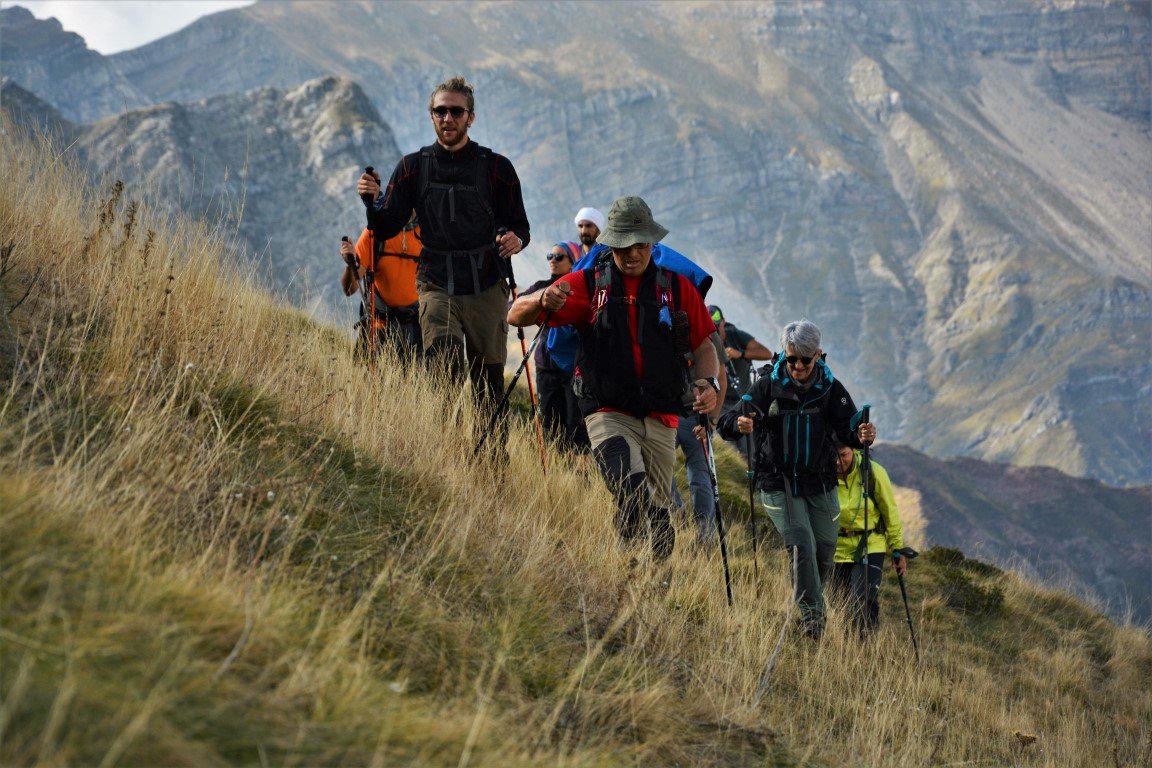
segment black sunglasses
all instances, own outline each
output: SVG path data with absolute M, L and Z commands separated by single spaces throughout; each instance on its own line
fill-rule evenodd
M 546 255 L 546 260 L 550 262 L 553 261 L 558 261 L 567 258 L 567 254 L 562 253 L 558 254 L 554 253 L 550 253 Z
M 458 119 L 467 114 L 469 110 L 463 107 L 457 106 L 448 107 L 444 106 L 437 106 L 430 110 L 433 115 L 439 119 L 443 119 L 450 114 L 454 118 Z
M 790 365 L 795 365 L 798 361 L 805 366 L 809 365 L 814 358 L 810 356 L 804 356 L 790 355 L 785 357 L 786 362 Z

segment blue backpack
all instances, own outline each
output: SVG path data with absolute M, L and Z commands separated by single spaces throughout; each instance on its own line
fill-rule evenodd
M 707 294 L 714 279 L 698 265 L 682 254 L 660 243 L 653 245 L 653 259 L 657 265 L 690 279 L 703 298 Z M 554 364 L 570 373 L 574 370 L 575 360 L 579 345 L 579 338 L 576 330 L 571 325 L 549 329 L 546 341 L 547 354 Z M 597 244 L 573 266 L 573 271 L 592 268 L 602 258 L 611 258 L 610 249 L 606 246 Z

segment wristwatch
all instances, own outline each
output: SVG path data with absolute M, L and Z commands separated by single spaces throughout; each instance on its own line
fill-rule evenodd
M 712 387 L 716 393 L 719 393 L 720 387 L 717 377 L 707 377 L 709 378 L 700 379 Z

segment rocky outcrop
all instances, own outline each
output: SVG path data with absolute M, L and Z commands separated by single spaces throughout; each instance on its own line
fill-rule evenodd
M 6 77 L 0 77 L 0 106 L 13 124 L 22 126 L 32 134 L 44 134 L 56 137 L 62 147 L 71 143 L 76 133 L 76 126 L 62 116 L 60 112 Z
M 345 300 L 338 289 L 340 236 L 357 237 L 365 226 L 362 204 L 349 191 L 360 171 L 361 157 L 377 157 L 392 165 L 400 158 L 393 137 L 361 89 L 354 83 L 336 78 L 320 78 L 288 90 L 267 88 L 185 104 L 169 103 L 126 113 L 86 128 L 75 146 L 96 174 L 109 174 L 169 197 L 175 207 L 220 221 L 226 232 L 234 227 L 240 236 L 239 252 L 298 303 L 312 307 L 334 307 Z

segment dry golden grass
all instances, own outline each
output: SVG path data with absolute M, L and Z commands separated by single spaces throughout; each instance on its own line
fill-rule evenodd
M 470 459 L 477 418 L 464 391 L 388 360 L 373 377 L 352 360 L 347 338 L 276 302 L 223 260 L 220 235 L 186 220 L 165 221 L 138 190 L 78 191 L 78 173 L 43 143 L 18 139 L 10 128 L 3 137 L 0 363 L 7 383 L 0 399 L 0 763 L 7 765 L 886 765 L 1148 765 L 1152 645 L 1145 630 L 1116 626 L 1073 599 L 995 572 L 916 561 L 907 576 L 924 664 L 914 666 L 898 592 L 889 579 L 883 595 L 884 627 L 872 643 L 860 644 L 834 604 L 830 631 L 818 646 L 789 633 L 762 700 L 754 696 L 784 620 L 789 588 L 783 552 L 761 550 L 759 598 L 744 528 L 731 531 L 736 608 L 725 605 L 719 555 L 677 551 L 672 589 L 661 594 L 648 567 L 630 573 L 610 527 L 610 500 L 602 486 L 553 456 L 544 481 L 531 427 L 517 424 L 510 440 L 511 461 L 501 478 Z M 977 599 L 999 587 L 1003 605 Z

